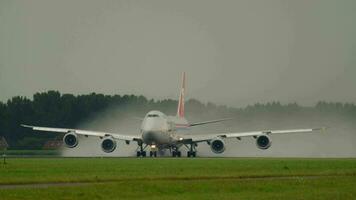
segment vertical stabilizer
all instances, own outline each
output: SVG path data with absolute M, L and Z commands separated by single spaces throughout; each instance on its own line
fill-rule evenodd
M 181 87 L 179 99 L 177 111 L 177 116 L 181 118 L 184 118 L 184 105 L 185 97 L 184 99 L 185 93 L 185 81 L 186 77 L 185 76 L 185 72 L 183 72 L 182 79 L 182 85 Z

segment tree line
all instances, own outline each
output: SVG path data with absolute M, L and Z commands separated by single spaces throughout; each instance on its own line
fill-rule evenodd
M 169 99 L 161 100 L 148 99 L 143 96 L 131 95 L 106 95 L 93 93 L 85 95 L 62 94 L 57 91 L 48 91 L 34 94 L 32 99 L 20 96 L 13 97 L 4 103 L 0 101 L 0 136 L 5 137 L 11 149 L 41 149 L 44 143 L 50 139 L 54 139 L 55 135 L 50 133 L 39 134 L 27 129 L 20 127 L 20 124 L 26 124 L 42 126 L 57 127 L 76 128 L 79 124 L 93 116 L 108 109 L 114 109 L 123 114 L 118 116 L 127 117 L 126 113 L 130 113 L 136 116 L 142 116 L 150 110 L 159 110 L 169 114 L 175 114 L 176 110 L 177 101 Z M 352 103 L 337 103 L 321 101 L 310 107 L 305 107 L 301 106 L 296 103 L 282 104 L 278 102 L 264 103 L 265 104 L 258 103 L 241 108 L 235 108 L 224 106 L 219 106 L 212 103 L 203 103 L 195 99 L 191 99 L 186 102 L 186 112 L 187 116 L 210 119 L 218 117 L 232 117 L 238 119 L 241 123 L 257 118 L 275 116 L 282 120 L 285 116 L 313 116 L 338 115 L 352 120 L 356 119 L 356 106 Z

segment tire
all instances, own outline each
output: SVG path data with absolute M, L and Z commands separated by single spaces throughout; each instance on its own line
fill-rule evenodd
M 140 157 L 141 156 L 141 152 L 139 151 L 137 151 L 137 157 Z
M 141 151 L 142 157 L 146 157 L 146 151 L 142 151 L 142 153 Z

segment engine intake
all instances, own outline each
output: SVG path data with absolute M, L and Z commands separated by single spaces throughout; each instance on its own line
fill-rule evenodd
M 63 141 L 66 146 L 70 148 L 73 148 L 77 146 L 78 144 L 78 137 L 76 133 L 74 132 L 69 132 L 63 137 Z
M 267 149 L 271 146 L 272 142 L 272 140 L 266 135 L 260 135 L 262 136 L 258 136 L 256 139 L 256 146 L 260 149 L 266 150 Z
M 107 137 L 103 139 L 101 145 L 102 150 L 107 153 L 111 153 L 112 152 L 116 149 L 117 145 L 115 140 L 111 137 Z
M 223 140 L 219 138 L 215 138 L 217 139 L 214 139 L 210 141 L 210 145 L 212 152 L 216 153 L 217 154 L 223 153 L 225 150 L 225 144 Z

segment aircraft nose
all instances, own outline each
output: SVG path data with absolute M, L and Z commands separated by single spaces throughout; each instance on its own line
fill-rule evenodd
M 144 141 L 146 142 L 144 143 L 150 144 L 156 140 L 156 136 L 155 132 L 151 131 L 147 131 L 145 132 L 144 132 L 142 136 Z

